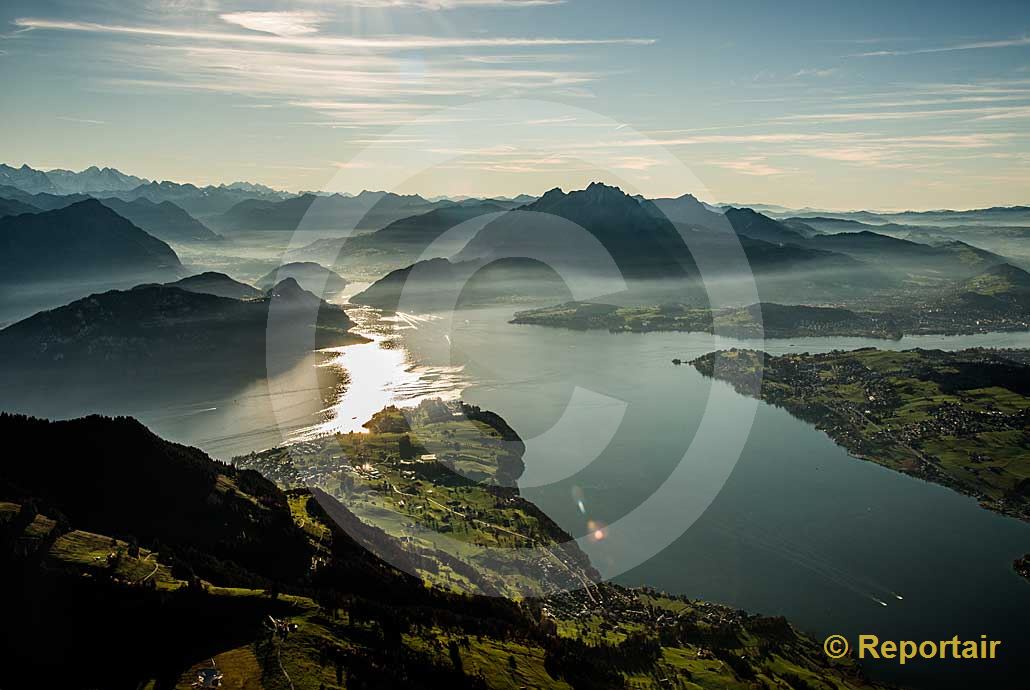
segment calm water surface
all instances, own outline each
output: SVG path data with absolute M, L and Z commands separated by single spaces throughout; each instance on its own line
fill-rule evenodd
M 528 441 L 523 492 L 575 536 L 591 534 L 597 525 L 615 525 L 668 481 L 690 447 L 706 410 L 722 439 L 740 439 L 744 448 L 708 509 L 692 524 L 691 513 L 709 501 L 706 471 L 699 468 L 696 492 L 690 480 L 677 487 L 683 501 L 660 503 L 627 541 L 583 540 L 598 569 L 626 585 L 647 585 L 769 614 L 782 614 L 815 636 L 875 634 L 884 639 L 946 639 L 987 634 L 1003 641 L 1004 660 L 976 666 L 966 662 L 946 670 L 941 662 L 911 663 L 904 668 L 873 666 L 871 670 L 887 680 L 930 687 L 966 687 L 991 675 L 998 681 L 1026 671 L 1030 638 L 1024 618 L 1030 611 L 1030 585 L 1012 572 L 1011 561 L 1030 550 L 1030 526 L 983 510 L 970 498 L 851 457 L 817 429 L 772 406 L 745 400 L 723 384 L 702 378 L 692 367 L 671 365 L 674 356 L 686 360 L 717 348 L 759 346 L 773 353 L 875 348 L 1030 347 L 1030 333 L 967 336 L 912 336 L 896 342 L 857 338 L 812 338 L 765 342 L 723 340 L 706 334 L 608 334 L 509 325 L 511 307 L 465 311 L 456 319 L 403 315 L 392 325 L 403 334 L 403 351 L 387 350 L 380 388 L 396 401 L 413 400 L 454 387 L 465 400 L 498 412 Z M 336 408 L 342 426 L 369 410 L 359 394 L 347 392 Z M 671 545 L 636 565 L 671 525 L 680 536 Z M 424 372 L 425 379 L 413 386 L 411 373 Z M 366 363 L 372 347 L 353 362 Z

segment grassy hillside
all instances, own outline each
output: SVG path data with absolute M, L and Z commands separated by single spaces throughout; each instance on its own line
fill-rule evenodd
M 729 381 L 740 391 L 780 406 L 815 424 L 856 456 L 974 495 L 987 508 L 1030 521 L 1030 353 L 1023 351 L 966 350 L 954 353 L 924 350 L 893 352 L 869 348 L 850 352 L 774 356 L 751 350 L 732 350 L 708 354 L 691 362 L 702 373 Z
M 850 661 L 827 663 L 817 645 L 784 622 L 653 592 L 602 585 L 545 599 L 520 601 L 449 593 L 386 565 L 352 538 L 374 535 L 383 548 L 407 549 L 374 526 L 345 531 L 339 526 L 357 518 L 344 505 L 304 488 L 284 492 L 257 474 L 212 461 L 197 450 L 163 442 L 133 420 L 95 417 L 56 423 L 3 414 L 0 429 L 14 446 L 43 448 L 39 458 L 5 456 L 0 468 L 0 595 L 7 620 L 0 643 L 19 662 L 5 668 L 5 681 L 16 687 L 189 688 L 203 674 L 220 674 L 225 688 L 316 690 L 327 688 L 751 688 L 759 684 L 779 688 L 840 690 L 872 687 Z M 470 417 L 515 442 L 491 415 L 471 410 Z M 389 411 L 378 423 L 393 426 L 397 420 Z

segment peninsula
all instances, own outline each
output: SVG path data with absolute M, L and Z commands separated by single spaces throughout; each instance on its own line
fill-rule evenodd
M 773 356 L 760 351 L 738 349 L 709 353 L 690 362 L 702 374 L 729 382 L 738 392 L 762 399 L 816 425 L 855 456 L 945 486 L 976 498 L 984 507 L 1026 521 L 1030 516 L 1030 350 L 971 349 L 955 352 L 917 349 L 899 352 L 867 348 L 854 351 Z

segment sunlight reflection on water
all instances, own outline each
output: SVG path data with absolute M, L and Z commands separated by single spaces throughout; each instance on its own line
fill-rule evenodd
M 362 425 L 385 406 L 412 407 L 427 399 L 457 400 L 468 382 L 463 366 L 427 366 L 416 361 L 399 336 L 400 331 L 416 329 L 437 317 L 401 313 L 391 316 L 383 316 L 376 309 L 357 307 L 347 312 L 357 325 L 352 331 L 368 338 L 373 342 L 325 350 L 336 354 L 321 366 L 343 369 L 349 379 L 344 390 L 334 404 L 323 411 L 324 422 L 300 430 L 292 440 L 301 441 L 333 433 L 366 432 Z

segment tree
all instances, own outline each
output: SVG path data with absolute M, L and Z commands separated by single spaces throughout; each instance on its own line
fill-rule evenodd
M 415 454 L 415 449 L 408 434 L 399 438 L 399 454 L 402 459 L 412 459 Z
M 463 665 L 457 640 L 451 639 L 448 644 L 449 655 L 455 670 L 460 673 L 463 673 Z

